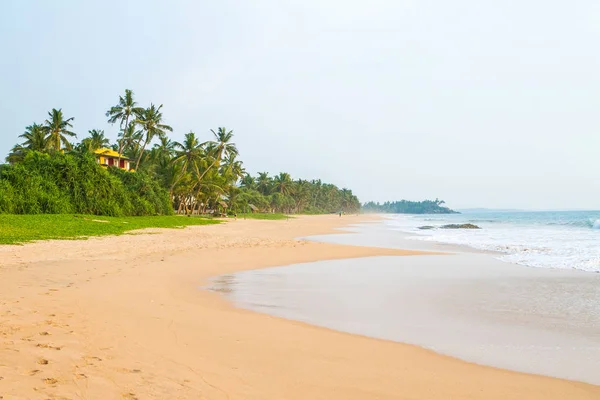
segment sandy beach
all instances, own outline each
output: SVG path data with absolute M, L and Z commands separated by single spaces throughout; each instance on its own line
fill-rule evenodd
M 335 232 L 335 228 L 366 220 L 370 217 L 306 216 L 283 221 L 238 220 L 218 225 L 154 231 L 117 237 L 94 238 L 83 241 L 50 241 L 17 246 L 0 246 L 0 399 L 417 399 L 600 399 L 598 386 L 502 370 L 468 363 L 414 346 L 347 334 L 236 308 L 217 293 L 200 289 L 211 277 L 251 269 L 305 262 L 384 255 L 415 255 L 419 252 L 299 241 L 293 238 Z

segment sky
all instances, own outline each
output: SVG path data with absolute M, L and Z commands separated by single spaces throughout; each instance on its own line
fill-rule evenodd
M 600 199 L 600 2 L 593 0 L 494 0 L 246 0 L 192 1 L 115 0 L 87 1 L 5 0 L 0 3 L 0 157 L 5 156 L 28 124 L 43 122 L 51 108 L 62 108 L 65 115 L 75 117 L 74 128 L 81 140 L 90 129 L 103 129 L 113 141 L 118 127 L 107 124 L 105 113 L 127 89 L 132 89 L 140 105 L 162 104 L 166 123 L 174 127 L 173 140 L 181 140 L 190 129 L 206 140 L 219 125 L 233 130 L 247 172 L 291 173 L 294 178 L 318 179 L 351 189 L 363 201 L 443 199 L 453 208 L 478 207 L 538 209 L 599 209 Z

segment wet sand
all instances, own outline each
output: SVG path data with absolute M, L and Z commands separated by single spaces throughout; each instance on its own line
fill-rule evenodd
M 248 271 L 227 275 L 214 279 L 212 287 L 223 292 L 238 306 L 276 316 L 300 321 L 345 332 L 417 345 L 471 362 L 519 371 L 575 380 L 600 385 L 600 275 L 577 271 L 525 267 L 496 260 L 485 254 L 468 253 L 451 256 L 379 257 L 324 261 Z
M 512 372 L 468 363 L 414 346 L 338 332 L 236 308 L 218 294 L 197 289 L 207 284 L 208 278 L 244 270 L 322 260 L 416 253 L 390 249 L 357 247 L 292 240 L 297 237 L 329 233 L 342 224 L 361 221 L 364 217 L 301 217 L 288 221 L 238 221 L 221 225 L 81 241 L 59 241 L 0 247 L 0 395 L 5 399 L 308 399 L 600 399 L 600 387 L 557 379 Z

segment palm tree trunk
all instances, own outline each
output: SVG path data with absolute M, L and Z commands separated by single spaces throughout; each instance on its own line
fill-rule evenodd
M 148 140 L 148 135 L 146 135 L 146 139 L 141 151 L 138 157 L 138 159 L 136 163 L 136 172 L 140 161 L 146 145 Z M 144 138 L 140 137 L 136 144 L 136 153 L 139 148 L 140 144 L 143 139 Z
M 117 164 L 117 166 L 120 166 L 121 155 L 123 150 L 123 147 L 124 137 L 127 131 L 129 114 L 126 118 L 125 123 L 125 125 L 123 131 L 123 135 L 119 141 L 118 140 L 119 145 L 119 149 L 118 153 L 119 153 Z
M 146 147 L 148 140 L 144 141 L 144 145 L 142 147 L 136 163 L 136 167 L 135 170 L 137 171 L 139 167 L 140 162 Z
M 178 178 L 176 178 L 171 186 L 170 191 L 171 195 L 177 183 L 180 181 L 187 171 L 187 167 L 188 163 L 187 158 L 182 167 L 182 170 Z
M 220 160 L 216 159 L 215 160 L 201 175 L 198 179 L 198 182 L 202 182 L 201 181 L 208 171 L 212 169 L 214 166 L 214 165 Z

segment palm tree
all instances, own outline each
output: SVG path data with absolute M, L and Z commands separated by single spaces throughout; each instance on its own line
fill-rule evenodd
M 174 130 L 168 125 L 162 124 L 163 116 L 161 110 L 163 106 L 162 104 L 157 107 L 152 103 L 151 106 L 143 111 L 136 121 L 142 128 L 142 129 L 145 134 L 145 139 L 138 156 L 135 169 L 137 170 L 146 147 L 152 140 L 156 136 L 162 137 L 162 136 L 166 135 L 166 131 L 170 131 Z M 138 147 L 141 142 L 142 138 L 138 143 Z
M 163 187 L 170 187 L 176 175 L 176 166 L 171 162 L 175 151 L 175 142 L 171 141 L 168 137 L 162 136 L 158 144 L 155 144 L 150 152 L 148 157 L 151 162 L 151 171 L 155 178 L 160 181 Z
M 203 148 L 204 143 L 199 143 L 198 139 L 195 134 L 195 133 L 191 131 L 185 135 L 183 143 L 176 142 L 174 143 L 175 155 L 172 161 L 174 163 L 181 163 L 182 167 L 180 173 L 173 183 L 170 189 L 171 193 L 172 193 L 175 186 L 189 170 L 190 166 L 197 168 L 197 164 L 206 156 L 205 152 Z
M 137 107 L 137 103 L 134 101 L 132 89 L 125 89 L 125 96 L 119 96 L 119 103 L 115 106 L 111 107 L 106 113 L 109 123 L 113 124 L 119 121 L 120 125 L 120 135 L 125 136 L 124 133 L 127 132 L 130 125 L 129 121 L 132 117 L 135 119 L 139 118 L 144 110 L 142 107 Z M 118 153 L 121 154 L 124 146 L 124 138 L 118 139 L 119 148 Z
M 271 191 L 272 181 L 267 172 L 260 172 L 257 177 L 256 182 L 257 189 L 260 193 L 264 195 L 268 195 Z
M 294 199 L 296 206 L 296 212 L 301 212 L 305 207 L 308 202 L 309 204 L 310 194 L 310 183 L 305 180 L 299 179 L 293 183 L 293 187 Z
M 65 119 L 62 112 L 62 109 L 52 109 L 48 114 L 50 118 L 46 120 L 42 129 L 46 135 L 49 150 L 60 151 L 63 147 L 68 150 L 72 150 L 72 146 L 66 137 L 76 137 L 76 134 L 68 129 L 73 127 L 72 126 L 73 117 Z
M 255 190 L 257 187 L 256 179 L 249 174 L 246 174 L 241 180 L 240 186 L 243 188 L 251 190 Z
M 273 182 L 275 191 L 285 195 L 291 193 L 292 186 L 293 182 L 290 175 L 282 172 L 274 178 Z
M 223 165 L 220 171 L 219 171 L 221 175 L 225 176 L 232 184 L 236 184 L 238 181 L 246 176 L 246 172 L 241 161 L 237 160 L 235 155 L 233 153 L 229 153 L 223 160 Z
M 312 205 L 313 207 L 317 207 L 318 202 L 321 192 L 322 185 L 322 181 L 320 179 L 316 180 L 312 180 L 311 182 L 313 186 L 314 190 L 313 191 L 313 196 Z
M 206 168 L 202 174 L 199 174 L 198 180 L 201 181 L 208 172 L 212 170 L 213 167 L 218 166 L 221 161 L 224 157 L 231 157 L 235 158 L 239 153 L 235 143 L 231 143 L 231 139 L 233 138 L 233 131 L 228 131 L 223 127 L 219 127 L 216 133 L 212 128 L 211 131 L 217 140 L 204 142 L 201 146 L 206 146 L 207 153 L 214 159 L 211 165 Z
M 89 131 L 88 132 L 90 136 L 82 140 L 82 145 L 88 152 L 92 152 L 101 148 L 110 147 L 110 142 L 108 138 L 106 138 L 103 130 L 98 130 L 94 129 Z
M 231 143 L 233 136 L 233 131 L 228 131 L 223 127 L 219 127 L 216 133 L 212 128 L 211 131 L 215 137 L 216 141 L 215 139 L 212 143 L 214 144 L 214 155 L 216 163 L 220 162 L 224 157 L 230 156 L 234 157 L 238 155 L 238 151 L 235 143 Z
M 21 145 L 22 147 L 32 151 L 43 151 L 47 150 L 48 142 L 46 139 L 46 135 L 42 126 L 36 123 L 34 123 L 27 127 L 25 132 L 18 137 L 26 139 Z
M 132 159 L 137 157 L 138 153 L 138 149 L 137 145 L 142 139 L 142 133 L 140 130 L 136 130 L 136 124 L 130 123 L 127 128 L 123 131 L 119 133 L 120 139 L 121 137 L 119 146 L 116 151 L 120 150 L 123 152 L 119 154 L 128 154 Z
M 17 144 L 12 148 L 8 155 L 5 159 L 7 163 L 14 164 L 22 161 L 29 150 L 21 144 Z
M 22 161 L 27 153 L 30 151 L 38 151 L 42 152 L 47 150 L 48 142 L 46 139 L 46 135 L 42 126 L 34 122 L 32 125 L 28 126 L 23 134 L 18 136 L 26 140 L 22 143 L 14 146 L 6 158 L 6 161 L 12 164 Z
M 166 162 L 166 161 L 170 162 L 172 161 L 172 157 L 175 151 L 176 142 L 171 140 L 165 136 L 161 136 L 158 144 L 155 144 L 152 150 L 154 154 L 152 159 L 155 161 Z

